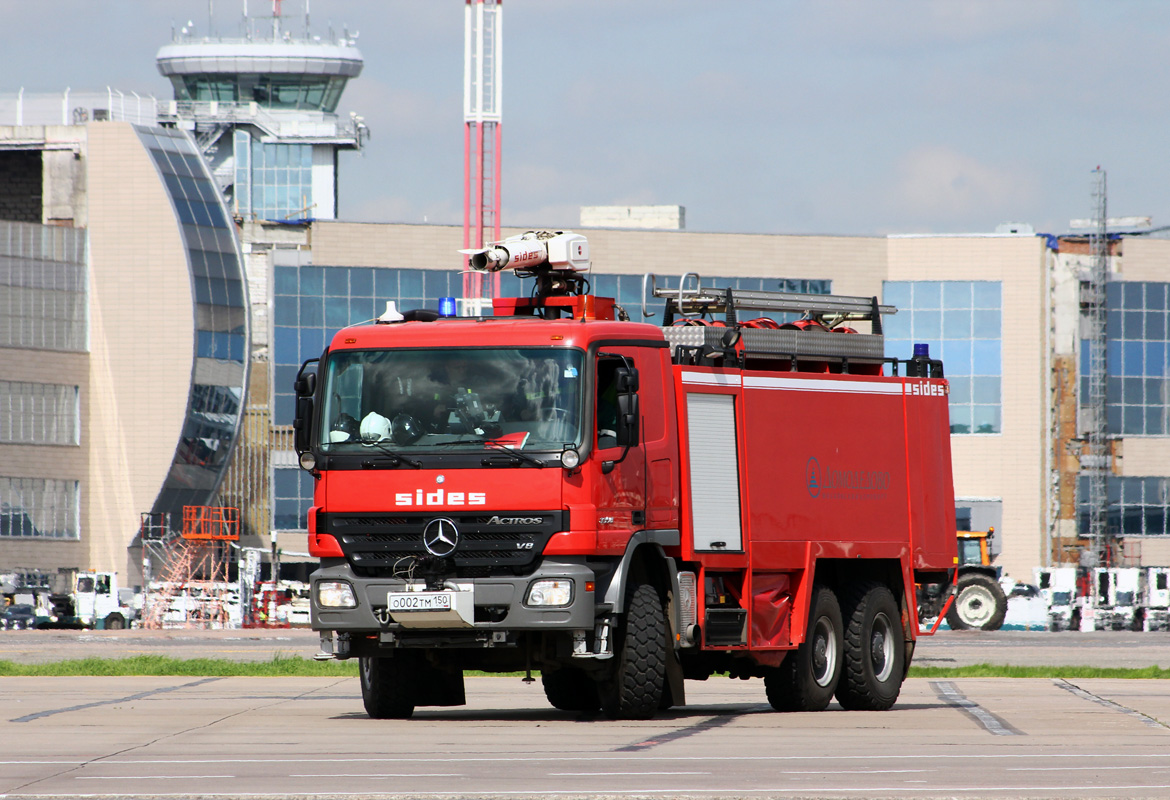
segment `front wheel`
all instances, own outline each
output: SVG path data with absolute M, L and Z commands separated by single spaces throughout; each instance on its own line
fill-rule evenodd
M 104 619 L 104 628 L 108 630 L 121 630 L 125 628 L 125 619 L 120 613 L 111 613 Z
M 403 653 L 391 658 L 375 657 L 359 657 L 359 675 L 364 707 L 372 719 L 409 719 L 414 711 L 414 702 L 411 691 L 412 658 Z
M 905 643 L 898 606 L 888 587 L 881 583 L 867 582 L 853 587 L 846 598 L 843 669 L 836 696 L 841 705 L 848 710 L 885 710 L 893 706 L 899 695 L 905 671 Z
M 607 716 L 616 719 L 650 719 L 660 707 L 666 687 L 666 622 L 661 601 L 656 589 L 648 584 L 636 584 L 629 593 L 619 652 L 615 654 L 613 672 L 599 683 L 598 688 L 602 707 Z
M 1007 600 L 1000 584 L 990 576 L 976 573 L 961 576 L 958 582 L 956 597 L 952 606 L 947 615 L 947 621 L 951 628 L 957 630 L 971 629 L 988 630 L 998 630 L 1002 625 L 1006 614 Z
M 829 587 L 819 585 L 814 587 L 808 618 L 808 627 L 805 640 L 795 651 L 789 652 L 779 667 L 765 675 L 765 688 L 769 702 L 777 711 L 819 711 L 827 707 L 837 688 L 841 670 L 841 655 L 843 648 L 842 615 L 836 595 Z

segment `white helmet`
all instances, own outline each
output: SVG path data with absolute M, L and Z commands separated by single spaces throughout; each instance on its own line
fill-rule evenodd
M 361 438 L 365 441 L 380 441 L 390 439 L 391 424 L 389 419 L 375 412 L 371 412 L 363 418 L 360 427 L 360 432 Z

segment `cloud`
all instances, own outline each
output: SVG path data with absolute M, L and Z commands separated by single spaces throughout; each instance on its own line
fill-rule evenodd
M 927 146 L 912 151 L 902 158 L 896 168 L 894 201 L 902 206 L 900 216 L 936 225 L 984 219 L 990 216 L 998 218 L 1031 201 L 1037 192 L 1026 172 L 1011 166 L 991 166 L 972 157 L 941 146 Z

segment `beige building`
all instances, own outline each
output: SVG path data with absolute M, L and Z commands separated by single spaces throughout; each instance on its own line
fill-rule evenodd
M 247 380 L 248 320 L 242 262 L 234 227 L 191 138 L 182 132 L 104 120 L 83 125 L 0 127 L 0 343 L 0 487 L 0 573 L 27 585 L 49 585 L 60 568 L 117 571 L 123 585 L 141 582 L 140 563 L 131 549 L 144 513 L 170 514 L 179 526 L 184 504 L 208 504 L 222 479 L 239 425 Z
M 932 355 L 943 358 L 952 387 L 952 447 L 958 523 L 963 527 L 997 529 L 998 562 L 1008 576 L 1031 583 L 1034 568 L 1068 556 L 1079 542 L 1076 502 L 1077 462 L 1062 462 L 1057 452 L 1060 416 L 1055 373 L 1063 346 L 1077 347 L 1079 306 L 1062 281 L 1078 242 L 1039 235 L 1022 225 L 1007 233 L 961 235 L 868 237 L 719 234 L 658 230 L 582 229 L 590 238 L 594 290 L 615 296 L 636 321 L 641 318 L 642 275 L 653 272 L 674 286 L 684 273 L 699 273 L 705 285 L 878 296 L 902 309 L 886 321 L 887 354 L 908 357 L 914 341 L 930 342 Z M 440 293 L 459 295 L 458 256 L 463 231 L 453 226 L 319 222 L 312 225 L 295 267 L 286 256 L 283 267 L 273 267 L 273 399 L 277 431 L 287 423 L 278 408 L 292 400 L 286 381 L 299 361 L 317 353 L 280 347 L 293 328 L 303 332 L 310 324 L 288 309 L 303 308 L 310 289 L 297 288 L 297 275 L 348 288 L 352 322 L 359 294 L 366 309 L 382 310 L 385 300 L 395 300 L 399 308 L 434 306 Z M 1115 478 L 1148 477 L 1165 483 L 1170 472 L 1170 428 L 1155 435 L 1118 436 Z M 1115 266 L 1114 279 L 1164 283 L 1170 279 L 1170 242 L 1129 236 Z M 1128 556 L 1144 564 L 1170 564 L 1170 538 L 1153 511 L 1139 533 L 1117 526 Z M 296 471 L 290 453 L 276 453 L 278 482 L 282 467 Z M 338 328 L 323 321 L 317 344 Z M 290 548 L 299 536 L 278 521 Z M 1157 504 L 1156 486 L 1143 505 Z M 379 291 L 383 278 L 398 291 Z M 297 502 L 295 491 L 283 501 Z

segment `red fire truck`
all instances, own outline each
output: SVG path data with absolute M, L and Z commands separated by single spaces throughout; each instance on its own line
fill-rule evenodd
M 887 709 L 897 700 L 921 628 L 915 586 L 948 587 L 957 555 L 946 384 L 940 363 L 924 352 L 905 362 L 884 358 L 881 317 L 897 310 L 867 298 L 708 289 L 693 275 L 666 289 L 649 275 L 643 294 L 665 300 L 665 327 L 629 321 L 614 301 L 587 293 L 588 242 L 577 233 L 527 233 L 470 254 L 473 270 L 513 269 L 537 282 L 530 298 L 494 300 L 494 315 L 478 318 L 409 311 L 403 319 L 342 329 L 322 357 L 305 363 L 297 377 L 296 441 L 302 467 L 316 478 L 309 518 L 309 551 L 321 561 L 312 579 L 312 627 L 321 633 L 321 658 L 358 658 L 365 710 L 374 718 L 409 718 L 417 706 L 464 704 L 464 669 L 500 672 L 539 670 L 548 701 L 558 709 L 637 719 L 685 702 L 684 679 L 763 677 L 767 698 L 777 710 L 821 710 L 835 697 L 844 709 Z M 781 325 L 759 312 L 800 318 Z

